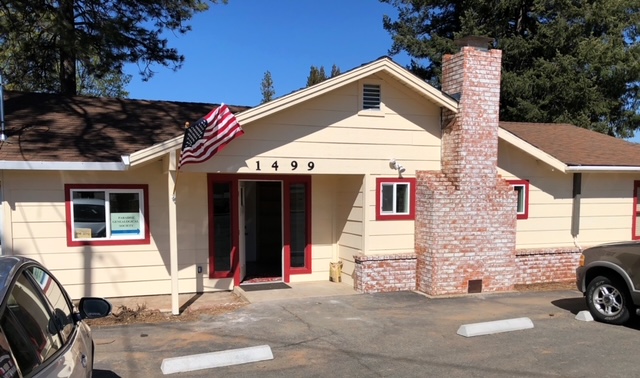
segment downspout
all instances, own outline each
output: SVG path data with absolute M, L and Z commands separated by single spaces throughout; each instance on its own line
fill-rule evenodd
M 573 173 L 573 200 L 571 229 L 571 233 L 573 237 L 573 241 L 576 248 L 580 251 L 582 251 L 582 249 L 578 243 L 577 238 L 579 234 L 580 226 L 580 215 L 581 193 L 581 185 L 582 173 Z

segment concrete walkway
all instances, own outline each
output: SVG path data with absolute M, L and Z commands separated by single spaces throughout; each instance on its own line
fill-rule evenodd
M 336 283 L 328 281 L 320 281 L 316 282 L 303 282 L 286 284 L 291 288 L 253 291 L 246 291 L 239 287 L 235 287 L 233 291 L 225 291 L 197 294 L 199 293 L 179 294 L 180 313 L 188 309 L 195 310 L 222 306 L 244 301 L 252 303 L 275 301 L 290 299 L 352 295 L 357 294 L 352 286 L 342 283 Z M 171 295 L 159 295 L 153 296 L 107 298 L 112 304 L 115 311 L 122 306 L 132 309 L 142 308 L 151 309 L 157 309 L 163 312 L 171 312 Z

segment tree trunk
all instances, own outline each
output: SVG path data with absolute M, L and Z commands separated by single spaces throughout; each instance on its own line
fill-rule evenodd
M 60 92 L 65 95 L 76 95 L 76 66 L 75 43 L 74 8 L 74 0 L 61 0 L 59 9 L 60 13 L 60 18 L 61 28 L 59 45 L 60 53 Z

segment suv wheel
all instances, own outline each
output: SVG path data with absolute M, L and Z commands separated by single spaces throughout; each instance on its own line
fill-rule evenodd
M 624 324 L 629 319 L 630 315 L 628 307 L 628 297 L 626 287 L 617 280 L 612 280 L 603 276 L 598 276 L 589 283 L 586 294 L 588 308 L 594 319 L 602 322 L 619 325 Z

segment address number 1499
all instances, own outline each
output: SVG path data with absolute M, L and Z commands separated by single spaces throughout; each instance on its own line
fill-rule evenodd
M 289 165 L 290 166 L 280 166 L 277 160 L 272 163 L 270 167 L 275 171 L 278 171 L 278 169 L 287 169 L 287 168 L 293 171 L 297 170 L 299 168 L 303 169 L 296 160 L 291 161 Z M 315 165 L 313 161 L 309 161 L 306 165 L 306 170 L 309 171 L 313 170 L 315 167 Z M 261 166 L 260 161 L 256 161 L 256 171 L 260 171 L 262 170 Z

